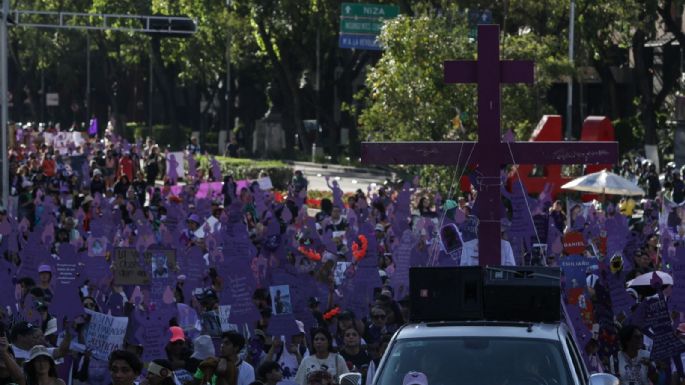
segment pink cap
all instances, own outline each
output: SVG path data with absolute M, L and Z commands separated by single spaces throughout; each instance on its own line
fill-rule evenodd
M 184 332 L 182 328 L 177 326 L 173 326 L 169 329 L 171 333 L 171 335 L 170 342 L 183 341 L 185 341 L 185 336 Z
M 50 265 L 45 264 L 38 266 L 38 272 L 40 273 L 47 272 L 52 273 L 52 270 Z

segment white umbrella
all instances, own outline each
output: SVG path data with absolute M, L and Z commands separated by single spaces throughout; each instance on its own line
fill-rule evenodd
M 641 275 L 627 282 L 627 287 L 646 286 L 651 286 L 651 282 L 654 272 L 650 272 Z M 660 271 L 656 271 L 656 273 L 662 281 L 662 285 L 673 285 L 673 280 L 672 276 L 667 273 Z
M 571 181 L 563 185 L 562 189 L 586 192 L 602 194 L 616 195 L 637 196 L 645 195 L 644 191 L 632 182 L 618 175 L 603 169 L 602 171 L 582 176 Z

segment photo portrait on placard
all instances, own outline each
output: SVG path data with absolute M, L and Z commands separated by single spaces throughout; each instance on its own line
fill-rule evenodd
M 103 257 L 106 255 L 107 247 L 107 237 L 91 237 L 87 239 L 88 257 Z
M 458 251 L 463 247 L 463 243 L 460 231 L 455 224 L 451 223 L 442 227 L 440 231 L 440 239 L 443 250 L 448 253 L 453 253 Z
M 289 285 L 278 285 L 270 287 L 270 292 L 272 304 L 272 310 L 273 314 L 277 315 L 282 314 L 292 314 L 292 306 Z
M 167 278 L 169 271 L 167 263 L 167 259 L 166 255 L 162 254 L 155 254 L 152 258 L 152 266 L 153 278 Z

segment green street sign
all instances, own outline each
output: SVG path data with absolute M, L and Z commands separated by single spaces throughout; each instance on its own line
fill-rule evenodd
M 340 30 L 343 33 L 352 33 L 375 34 L 379 34 L 383 25 L 383 22 L 371 21 L 364 19 L 345 18 L 341 19 Z
M 397 17 L 399 14 L 399 7 L 395 5 L 359 3 L 342 3 L 341 8 L 341 17 L 353 17 L 377 19 L 388 19 Z

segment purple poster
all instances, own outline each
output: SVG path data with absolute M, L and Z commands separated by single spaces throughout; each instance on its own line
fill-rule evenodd
M 671 304 L 675 310 L 685 312 L 685 246 L 676 247 L 675 261 L 672 265 L 672 273 L 674 282 L 672 294 L 670 298 Z
M 651 352 L 650 359 L 656 362 L 673 357 L 678 356 L 685 351 L 685 345 L 676 336 L 666 302 L 661 299 L 656 299 L 651 301 L 647 304 L 646 311 L 645 327 L 653 341 L 653 346 Z

